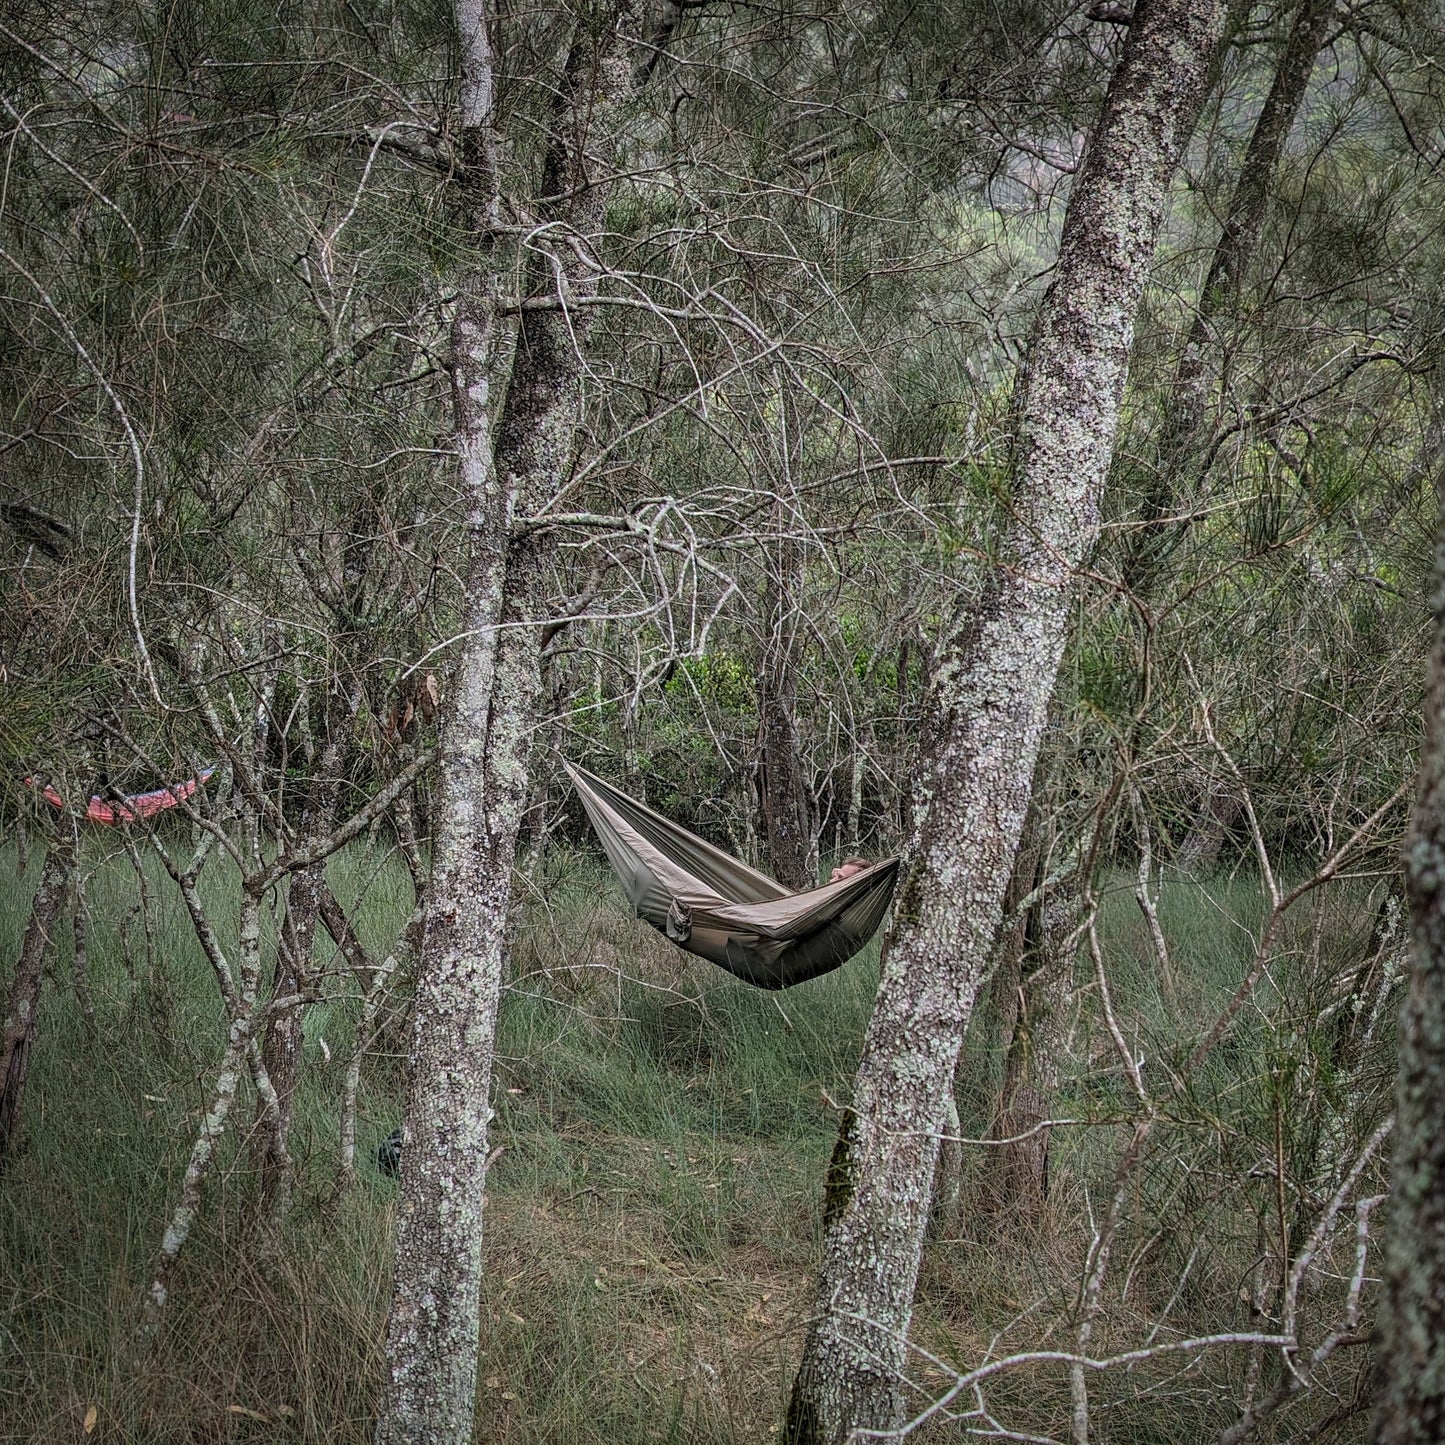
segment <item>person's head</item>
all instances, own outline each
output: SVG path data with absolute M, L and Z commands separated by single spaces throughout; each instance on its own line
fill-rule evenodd
M 844 859 L 841 864 L 833 869 L 829 880 L 830 884 L 843 881 L 871 867 L 871 860 L 856 856 L 852 856 Z

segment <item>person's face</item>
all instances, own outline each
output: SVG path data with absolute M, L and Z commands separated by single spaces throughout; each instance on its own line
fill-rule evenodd
M 855 875 L 864 870 L 859 864 L 845 864 L 832 870 L 829 880 L 830 884 L 842 881 Z

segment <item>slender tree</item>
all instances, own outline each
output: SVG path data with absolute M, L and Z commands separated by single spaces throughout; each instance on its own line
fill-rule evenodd
M 61 921 L 77 865 L 72 819 L 66 818 L 49 841 L 10 987 L 7 1009 L 0 1038 L 0 1177 L 3 1173 L 18 1130 L 31 1051 L 36 1037 L 44 967 L 48 953 L 61 928 Z
M 758 789 L 762 827 L 772 874 L 786 886 L 801 891 L 817 882 L 817 851 L 807 784 L 799 742 L 798 691 L 805 556 L 800 543 L 790 535 L 789 520 L 780 502 L 775 509 L 778 537 L 767 559 L 758 676 Z
M 1219 317 L 1234 303 L 1257 251 L 1285 146 L 1305 100 L 1316 61 L 1335 21 L 1338 0 L 1303 0 L 1296 13 L 1246 150 L 1179 363 L 1175 391 L 1165 423 L 1158 490 L 1145 500 L 1143 521 L 1157 522 L 1188 482 L 1198 460 L 1191 455 L 1204 423 L 1209 384 L 1219 357 L 1215 330 Z M 1147 553 L 1132 559 L 1139 576 L 1129 579 L 1137 585 L 1147 582 Z
M 1122 569 L 1124 586 L 1149 601 L 1158 589 L 1160 569 L 1191 523 L 1178 515 L 1187 512 L 1208 467 L 1208 406 L 1210 390 L 1226 357 L 1219 333 L 1221 320 L 1232 315 L 1257 252 L 1289 137 L 1306 98 L 1317 59 L 1336 22 L 1338 0 L 1302 0 L 1289 27 L 1269 88 L 1251 133 L 1181 354 L 1162 423 L 1154 476 L 1139 508 L 1140 527 L 1131 530 Z M 1216 771 L 1201 781 L 1199 813 L 1181 844 L 1177 861 L 1185 873 L 1200 873 L 1214 866 L 1228 831 L 1240 814 L 1239 801 Z
M 816 1304 L 788 1412 L 787 1436 L 796 1445 L 841 1445 L 856 1428 L 892 1429 L 902 1413 L 900 1377 L 944 1111 L 968 1015 L 992 950 L 1067 628 L 1074 572 L 1092 549 L 1138 307 L 1183 138 L 1189 133 L 1209 62 L 1224 30 L 1224 5 L 1145 0 L 1138 7 L 1066 212 L 1055 278 L 1038 317 L 1019 397 L 1012 519 L 981 598 L 960 610 L 946 634 L 931 696 L 931 742 L 918 789 L 919 819 L 902 870 L 880 986 L 850 1109 L 845 1111 L 827 1181 L 824 1252 Z
M 271 1207 L 279 1191 L 285 1188 L 280 1161 L 289 1157 L 289 1134 L 302 1057 L 302 1010 L 298 1007 L 270 1014 L 262 1038 L 263 1063 L 275 1091 L 279 1113 L 273 1131 L 258 1118 L 257 1137 L 261 1168 L 261 1199 L 263 1212 Z M 325 732 L 310 796 L 303 805 L 300 830 L 302 849 L 315 849 L 335 827 L 348 734 L 361 700 L 358 687 L 344 690 L 339 686 L 328 690 L 324 719 Z M 308 980 L 311 957 L 326 888 L 324 855 L 297 873 L 290 883 L 272 983 L 273 998 L 301 994 Z M 258 1116 L 265 1112 L 258 1099 Z
M 471 1439 L 479 1339 L 483 1192 L 487 1165 L 490 1079 L 516 844 L 527 802 L 531 723 L 539 688 L 541 558 L 546 542 L 531 517 L 569 479 L 581 417 L 582 348 L 600 270 L 589 252 L 600 228 L 607 189 L 589 168 L 609 152 L 618 111 L 630 88 L 629 11 L 617 9 L 577 21 L 542 175 L 536 235 L 562 237 L 556 253 L 538 243 L 534 264 L 520 263 L 524 292 L 541 283 L 537 296 L 510 296 L 515 281 L 493 243 L 502 226 L 493 16 L 480 0 L 462 0 L 455 13 L 462 46 L 462 185 L 484 260 L 463 282 L 452 333 L 456 443 L 467 516 L 464 627 L 444 718 L 434 877 L 417 983 L 384 1400 L 377 1431 L 378 1445 L 463 1445 Z

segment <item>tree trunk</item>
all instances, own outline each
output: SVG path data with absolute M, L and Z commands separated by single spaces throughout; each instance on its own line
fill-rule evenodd
M 849 782 L 849 798 L 843 840 L 840 851 L 856 854 L 860 844 L 860 839 L 866 760 L 861 739 L 855 738 L 850 765 Z
M 74 843 L 62 837 L 47 850 L 16 966 L 0 1042 L 0 1179 L 3 1175 L 18 1129 L 30 1054 L 34 1044 L 45 959 L 58 930 L 60 918 L 70 893 L 70 877 L 75 864 Z
M 1080 888 L 1077 878 L 1062 881 L 1046 895 L 1038 911 L 1036 930 L 1020 981 L 1015 1023 L 1006 1059 L 994 1136 L 999 1142 L 990 1152 L 996 1203 L 1001 1212 L 1032 1222 L 1042 1217 L 1048 1194 L 1050 1130 L 1043 1123 L 1050 1117 L 1059 1082 L 1059 1059 L 1064 1039 L 1065 1009 L 1071 988 L 1074 950 L 1070 941 L 1079 918 Z
M 1124 563 L 1124 584 L 1140 596 L 1148 593 L 1163 562 L 1190 524 L 1187 519 L 1160 526 L 1175 514 L 1192 489 L 1204 460 L 1200 455 L 1207 397 L 1214 370 L 1208 360 L 1219 313 L 1234 301 L 1257 248 L 1279 162 L 1304 99 L 1317 57 L 1335 18 L 1336 0 L 1302 0 L 1289 34 L 1270 89 L 1255 124 L 1179 364 L 1173 395 L 1163 422 L 1155 480 L 1140 509 L 1141 527 L 1134 532 Z
M 89 985 L 89 956 L 88 949 L 89 913 L 83 870 L 78 857 L 71 871 L 69 903 L 72 915 L 71 919 L 73 940 L 72 986 L 82 1017 L 87 1043 L 94 1044 L 97 1037 L 97 1023 L 93 1000 Z
M 257 1150 L 261 1173 L 260 1210 L 263 1218 L 271 1216 L 289 1189 L 289 1134 L 302 1057 L 304 1010 L 300 1006 L 269 1014 L 264 1031 L 261 1053 L 265 1070 L 275 1090 L 278 1115 L 273 1127 L 263 1127 L 258 1111 Z M 272 998 L 279 998 L 301 993 L 310 969 L 323 892 L 326 888 L 326 859 L 319 859 L 293 876 L 287 893 L 285 921 L 275 960 Z M 339 707 L 335 698 L 327 710 L 326 736 L 300 825 L 301 848 L 315 849 L 335 827 L 343 770 L 343 756 L 349 745 L 351 726 L 362 701 L 359 688 L 352 687 Z
M 1010 526 L 980 602 L 952 625 L 932 682 L 930 739 L 918 797 L 918 822 L 901 871 L 879 989 L 850 1110 L 846 1112 L 828 1178 L 823 1259 L 816 1305 L 788 1413 L 787 1438 L 796 1445 L 841 1445 L 855 1428 L 892 1429 L 902 1414 L 900 1379 L 937 1153 L 939 1129 L 967 1018 L 992 951 L 1068 624 L 1074 572 L 1097 538 L 1100 503 L 1126 372 L 1134 322 L 1182 139 L 1188 134 L 1210 58 L 1223 32 L 1223 4 L 1141 0 L 1068 205 L 1054 282 L 1041 308 L 1021 390 Z
M 1219 369 L 1217 320 L 1235 302 L 1258 245 L 1280 161 L 1306 93 L 1315 62 L 1334 21 L 1337 0 L 1302 0 L 1250 139 L 1182 353 L 1161 430 L 1153 480 L 1139 509 L 1139 526 L 1130 533 L 1122 564 L 1122 582 L 1136 596 L 1150 601 L 1159 587 L 1160 571 L 1193 524 L 1192 501 L 1208 467 L 1206 409 L 1211 382 Z M 1188 877 L 1214 872 L 1229 832 L 1242 809 L 1227 780 L 1213 775 L 1200 781 L 1202 803 L 1176 855 L 1177 866 Z
M 1083 853 L 1076 847 L 1065 868 L 1058 847 L 1058 806 L 1055 786 L 1069 758 L 1055 751 L 1037 764 L 1025 824 L 1005 900 L 1005 916 L 1013 925 L 996 943 L 992 994 L 1004 1064 L 991 1131 L 995 1144 L 985 1152 L 981 1204 L 1001 1215 L 1017 1214 L 1032 1222 L 1040 1216 L 1047 1197 L 1050 1131 L 1040 1126 L 1052 1113 L 1059 1080 L 1065 1006 L 1071 989 L 1074 954 L 1072 935 L 1078 921 L 1082 882 L 1077 873 Z M 1055 699 L 1050 731 L 1056 731 L 1060 703 Z
M 758 787 L 761 817 L 771 873 L 784 886 L 799 891 L 814 887 L 818 880 L 817 849 L 797 730 L 798 623 L 804 570 L 801 548 L 784 536 L 778 543 L 776 556 L 769 560 L 764 606 L 766 627 L 758 678 L 759 748 Z M 788 524 L 781 504 L 775 511 L 779 531 Z
M 261 1123 L 261 1102 L 258 1098 L 254 1154 L 260 1171 L 259 1207 L 262 1217 L 269 1215 L 288 1182 L 280 1176 L 280 1159 L 289 1157 L 289 1134 L 294 1096 L 299 1083 L 302 1054 L 303 1009 L 296 1007 L 268 1014 L 261 1043 L 264 1067 L 276 1091 L 278 1110 L 275 1130 Z M 271 996 L 279 999 L 302 991 L 309 973 L 319 912 L 319 891 L 325 874 L 325 861 L 320 859 L 293 877 L 286 892 L 285 913 L 275 955 Z M 325 833 L 308 837 L 308 844 L 321 840 Z
M 1445 1439 L 1445 1132 L 1439 1125 L 1445 1114 L 1445 507 L 1436 538 L 1431 599 L 1433 633 L 1427 681 L 1426 730 L 1412 833 L 1405 852 L 1414 951 L 1400 1023 L 1396 1134 L 1377 1359 L 1375 1439 L 1381 1445 L 1420 1445 Z
M 1231 789 L 1231 781 L 1215 773 L 1204 780 L 1200 805 L 1178 849 L 1176 863 L 1180 872 L 1190 877 L 1206 875 L 1216 870 L 1228 833 L 1237 823 L 1243 810 L 1240 800 Z
M 495 944 L 505 928 L 505 905 L 498 917 L 491 878 L 495 862 L 486 829 L 486 744 L 512 503 L 494 461 L 493 430 L 512 362 L 517 326 L 514 312 L 505 310 L 501 257 L 494 271 L 463 277 L 452 330 L 455 441 L 466 514 L 466 557 L 462 639 L 443 706 L 439 791 L 434 820 L 434 874 L 417 981 L 398 1209 L 393 1294 L 387 1329 L 384 1393 L 376 1436 L 378 1445 L 467 1445 L 471 1438 L 478 1345 L 482 1210 L 488 1135 L 491 1058 L 501 978 Z M 485 245 L 501 221 L 493 106 L 496 80 L 489 7 L 484 0 L 457 0 L 456 15 L 462 51 L 462 186 L 474 229 Z
M 393 947 L 363 983 L 362 1008 L 344 1078 L 339 1136 L 340 1144 L 337 1178 L 332 1198 L 335 1204 L 349 1191 L 356 1179 L 355 1163 L 357 1102 L 363 1061 L 378 1032 L 377 1019 L 395 975 L 407 967 L 420 949 L 426 918 L 426 894 L 420 894 L 412 912 Z
M 464 286 L 453 334 L 457 440 L 468 507 L 468 555 L 464 640 L 447 702 L 436 835 L 436 864 L 418 980 L 401 1171 L 393 1297 L 387 1335 L 387 1378 L 377 1445 L 468 1445 L 471 1439 L 478 1349 L 484 1183 L 488 1150 L 489 1090 L 513 859 L 526 800 L 530 726 L 537 693 L 539 629 L 532 625 L 545 542 L 523 519 L 565 484 L 573 463 L 581 408 L 582 355 L 591 309 L 570 304 L 596 293 L 597 273 L 564 243 L 546 269 L 546 292 L 569 310 L 527 309 L 519 338 L 497 283 L 475 278 Z M 618 28 L 577 35 L 542 185 L 553 209 L 542 217 L 588 244 L 600 228 L 605 191 L 586 177 L 587 161 L 607 149 L 631 77 Z M 493 160 L 493 59 L 485 14 L 476 3 L 458 3 L 464 53 L 464 137 L 477 228 L 483 235 L 498 218 Z M 508 381 L 505 411 L 493 436 L 496 399 Z
M 1004 1078 L 999 1082 L 995 1118 L 1002 1117 L 1008 1081 L 1008 1061 L 1013 1058 L 1015 1040 L 1023 1015 L 1023 987 L 1026 960 L 1037 932 L 1038 905 L 1022 906 L 1041 880 L 1040 868 L 1044 863 L 1044 833 L 1040 811 L 1041 788 L 1036 777 L 1002 910 L 1006 923 L 996 938 L 990 979 L 990 1002 L 994 1025 L 994 1036 L 980 1053 L 977 1067 L 987 1067 L 987 1060 L 1002 1054 L 1005 1060 Z M 964 1146 L 945 1138 L 941 1145 L 936 1172 L 934 1223 L 944 1229 L 953 1225 L 963 1196 Z M 990 1149 L 983 1159 L 980 1206 L 988 1211 L 1002 1206 L 1004 1197 L 996 1149 Z M 971 1063 L 961 1055 L 950 1099 L 955 1111 L 959 1077 Z
M 140 1344 L 147 1351 L 158 1336 L 169 1299 L 171 1278 L 199 1212 L 203 1189 L 227 1126 L 254 1042 L 261 963 L 261 904 L 259 894 L 243 885 L 239 912 L 236 956 L 239 967 L 233 972 L 204 916 L 193 874 L 189 875 L 187 905 L 200 935 L 210 940 L 207 951 L 223 987 L 228 1016 L 227 1042 L 212 1088 L 208 1106 L 197 1129 L 177 1202 L 167 1222 L 142 1307 Z M 254 812 L 242 823 L 247 864 L 257 872 L 260 868 L 259 826 Z M 260 1070 L 253 1070 L 253 1080 L 265 1076 Z

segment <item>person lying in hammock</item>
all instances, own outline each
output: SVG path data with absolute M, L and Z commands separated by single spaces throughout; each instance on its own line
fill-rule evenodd
M 899 861 L 848 857 L 821 887 L 792 891 L 584 769 L 567 763 L 567 771 L 632 908 L 640 918 L 686 952 L 710 961 L 747 983 L 765 989 L 788 988 L 836 969 L 862 949 L 880 926 L 896 883 Z
M 828 880 L 830 884 L 837 883 L 855 875 L 873 866 L 871 860 L 857 856 L 851 856 L 844 859 L 842 863 L 833 869 Z

